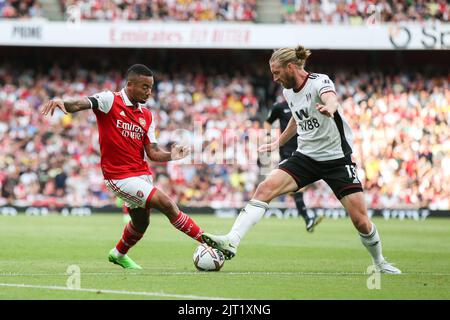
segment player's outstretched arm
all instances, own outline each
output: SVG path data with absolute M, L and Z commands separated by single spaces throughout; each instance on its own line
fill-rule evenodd
M 91 104 L 87 97 L 78 99 L 71 99 L 65 100 L 55 99 L 48 101 L 44 103 L 41 109 L 41 113 L 45 116 L 47 116 L 49 112 L 52 117 L 55 109 L 59 108 L 61 110 L 66 114 L 68 113 L 72 113 L 91 108 Z
M 173 145 L 171 151 L 166 151 L 160 148 L 157 143 L 150 143 L 145 146 L 145 150 L 148 157 L 151 161 L 162 162 L 166 162 L 172 160 L 178 160 L 184 158 L 189 155 L 191 149 L 187 146 L 183 146 Z
M 316 104 L 316 109 L 323 114 L 329 117 L 334 118 L 334 113 L 337 111 L 339 104 L 336 94 L 333 92 L 325 92 L 321 97 L 322 102 L 323 101 L 324 105 L 318 104 Z

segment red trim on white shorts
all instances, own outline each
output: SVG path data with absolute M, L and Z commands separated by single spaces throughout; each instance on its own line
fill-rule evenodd
M 117 193 L 119 197 L 123 198 L 124 201 L 128 200 L 134 202 L 134 204 L 137 204 L 142 203 L 141 199 L 130 194 L 120 189 L 112 180 L 108 180 L 109 184 L 110 182 L 110 187 Z
M 150 202 L 154 194 L 157 190 L 156 186 L 155 188 L 154 186 L 148 197 L 146 201 L 145 209 L 146 207 L 146 209 L 150 209 Z

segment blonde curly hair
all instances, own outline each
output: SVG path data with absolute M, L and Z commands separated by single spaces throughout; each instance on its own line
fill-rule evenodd
M 271 63 L 275 62 L 275 61 L 279 62 L 282 67 L 284 67 L 289 63 L 293 63 L 300 68 L 304 68 L 306 61 L 311 54 L 311 51 L 300 45 L 296 46 L 298 47 L 292 48 L 281 48 L 274 51 L 269 61 Z

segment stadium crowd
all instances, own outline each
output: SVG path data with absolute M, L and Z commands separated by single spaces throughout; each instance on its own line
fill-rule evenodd
M 158 0 L 154 1 L 134 0 L 118 0 L 114 1 L 100 0 L 61 0 L 61 7 L 63 12 L 72 15 L 76 15 L 82 20 L 101 20 L 106 21 L 129 20 L 148 20 L 171 21 L 255 21 L 256 17 L 256 0 L 221 0 L 217 1 L 205 0 Z
M 450 120 L 450 89 L 448 76 L 424 76 L 404 71 L 395 75 L 379 72 L 351 72 L 347 70 L 335 70 L 335 85 L 347 118 L 354 131 L 354 155 L 359 166 L 358 176 L 364 183 L 368 205 L 373 208 L 428 207 L 434 209 L 450 209 L 450 134 L 448 129 Z M 118 71 L 104 72 L 92 71 L 81 68 L 66 70 L 55 65 L 45 73 L 27 69 L 19 70 L 4 66 L 0 67 L 0 205 L 101 206 L 114 205 L 115 200 L 103 183 L 99 162 L 98 132 L 93 113 L 88 111 L 67 115 L 57 112 L 54 117 L 42 118 L 38 108 L 44 100 L 54 97 L 82 96 L 105 90 L 119 90 L 122 86 L 122 74 Z M 172 143 L 187 143 L 193 146 L 191 157 L 181 161 L 165 163 L 151 163 L 156 184 L 181 204 L 189 206 L 240 207 L 250 198 L 266 167 L 275 167 L 278 159 L 276 152 L 272 156 L 270 164 L 257 159 L 256 150 L 264 134 L 261 123 L 267 111 L 259 98 L 258 88 L 249 73 L 237 73 L 232 76 L 218 73 L 212 76 L 202 72 L 179 71 L 172 73 L 157 73 L 153 96 L 147 104 L 155 115 L 159 145 L 167 147 Z M 305 200 L 308 207 L 341 207 L 328 187 L 320 182 L 306 188 Z M 291 197 L 286 196 L 279 199 L 282 204 L 294 207 Z
M 205 0 L 158 0 L 154 1 L 134 0 L 59 0 L 61 11 L 65 19 L 76 20 L 121 21 L 135 20 L 172 21 L 225 21 L 256 22 L 257 14 L 257 0 L 221 0 L 217 1 Z M 434 0 L 430 1 L 418 0 L 280 0 L 282 5 L 282 15 L 284 23 L 292 23 L 305 24 L 309 23 L 326 24 L 341 24 L 360 25 L 364 23 L 379 23 L 412 21 L 416 22 L 437 21 L 448 22 L 450 15 L 450 6 L 447 0 Z M 46 16 L 38 0 L 0 0 L 0 18 L 33 18 Z
M 341 24 L 360 25 L 364 23 L 374 24 L 379 23 L 412 21 L 417 22 L 431 21 L 436 20 L 445 22 L 449 22 L 450 10 L 450 6 L 447 0 L 433 0 L 429 1 L 421 0 L 383 0 L 379 1 L 369 0 L 281 0 L 283 5 L 283 18 L 286 23 L 294 23 L 305 24 L 309 23 L 326 24 Z
M 27 19 L 32 18 L 39 18 L 43 16 L 43 12 L 40 4 L 38 0 L 0 0 L 0 19 L 3 18 Z

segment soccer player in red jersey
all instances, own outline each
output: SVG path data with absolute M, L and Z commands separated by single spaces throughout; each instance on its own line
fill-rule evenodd
M 190 147 L 174 145 L 170 152 L 161 149 L 158 145 L 155 136 L 155 124 L 151 111 L 140 105 L 146 102 L 150 96 L 154 81 L 153 73 L 146 65 L 137 64 L 130 67 L 126 74 L 126 86 L 119 92 L 104 91 L 89 97 L 63 100 L 54 99 L 42 104 L 42 115 L 52 115 L 57 108 L 66 114 L 91 109 L 97 118 L 101 156 L 101 167 L 104 177 L 106 186 L 117 196 L 124 200 L 129 210 L 131 220 L 125 227 L 122 237 L 114 248 L 110 252 L 108 257 L 109 261 L 129 269 L 142 269 L 127 254 L 128 250 L 142 238 L 149 224 L 150 208 L 156 208 L 165 214 L 174 227 L 196 240 L 202 242 L 201 236 L 203 231 L 189 216 L 180 211 L 175 202 L 164 192 L 153 185 L 152 175 L 145 159 L 145 153 L 151 161 L 163 162 L 182 159 L 190 154 Z

